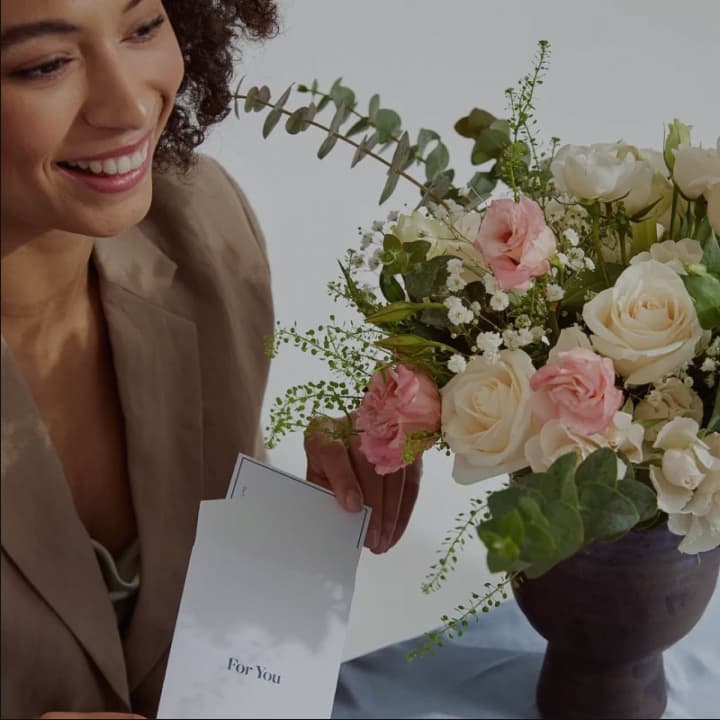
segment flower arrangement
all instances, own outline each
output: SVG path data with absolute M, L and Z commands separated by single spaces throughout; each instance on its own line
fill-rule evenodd
M 279 326 L 268 348 L 272 354 L 288 342 L 327 361 L 334 379 L 292 387 L 272 408 L 268 439 L 271 448 L 285 433 L 306 427 L 311 418 L 344 414 L 347 423 L 327 422 L 326 431 L 346 438 L 359 432 L 362 451 L 381 475 L 397 471 L 433 445 L 454 455 L 454 479 L 465 484 L 506 473 L 511 481 L 463 514 L 424 587 L 428 591 L 441 585 L 470 533 L 476 533 L 487 548 L 488 568 L 505 576 L 445 621 L 445 629 L 429 635 L 428 648 L 461 631 L 469 617 L 498 603 L 509 582 L 519 576 L 537 577 L 594 541 L 612 541 L 634 528 L 650 528 L 662 522 L 683 538 L 678 550 L 692 554 L 720 546 L 720 151 L 691 145 L 690 127 L 675 119 L 668 127 L 662 150 L 643 149 L 621 142 L 576 146 L 541 142 L 535 133 L 534 97 L 548 66 L 549 44 L 541 41 L 532 71 L 507 93 L 508 116 L 502 119 L 476 107 L 454 125 L 457 132 L 472 142 L 471 161 L 482 168 L 464 185 L 457 184 L 447 149 L 438 133 L 422 128 L 413 142 L 398 114 L 373 97 L 366 113 L 361 112 L 354 92 L 339 80 L 324 94 L 315 82 L 295 88 L 313 101 L 293 111 L 285 110 L 291 88 L 273 103 L 267 86 L 236 94 L 236 112 L 269 109 L 262 132 L 266 138 L 284 115 L 290 134 L 318 126 L 327 133 L 317 155 L 322 158 L 340 141 L 355 146 L 353 165 L 370 155 L 388 168 L 380 204 L 389 199 L 401 177 L 419 190 L 418 207 L 374 222 L 340 264 L 341 278 L 329 284 L 330 295 L 356 308 L 361 321 L 346 324 L 331 316 L 327 324 L 305 331 Z M 315 118 L 328 106 L 334 114 L 326 126 Z M 409 174 L 412 167 L 425 168 L 423 181 Z

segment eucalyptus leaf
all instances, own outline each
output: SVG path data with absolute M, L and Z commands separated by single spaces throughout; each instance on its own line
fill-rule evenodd
M 258 87 L 254 86 L 247 91 L 244 104 L 244 108 L 245 112 L 249 112 L 253 110 L 258 91 L 259 91 Z
M 380 108 L 380 98 L 379 94 L 374 94 L 371 98 L 369 102 L 369 107 L 368 114 L 370 119 L 374 121 L 377 113 Z
M 366 156 L 368 152 L 372 151 L 378 141 L 377 133 L 373 133 L 372 135 L 366 136 L 360 144 L 354 155 L 351 164 L 351 168 L 356 165 Z
M 404 283 L 409 296 L 414 301 L 419 302 L 424 298 L 433 296 L 446 285 L 448 274 L 447 264 L 449 258 L 444 256 L 436 256 L 422 264 L 409 268 L 404 275 Z
M 415 303 L 403 301 L 394 302 L 374 312 L 366 317 L 366 320 L 371 323 L 380 325 L 390 323 L 399 322 L 413 316 L 422 311 L 432 307 L 439 308 L 444 307 L 439 303 Z
M 294 111 L 288 118 L 285 126 L 288 133 L 293 135 L 302 132 L 307 126 L 304 117 L 305 108 L 301 107 Z
M 436 178 L 436 176 L 447 168 L 450 158 L 448 148 L 443 144 L 439 142 L 426 158 L 426 176 L 428 181 L 431 182 Z
M 349 137 L 365 130 L 370 126 L 369 119 L 364 116 L 353 125 L 349 128 L 345 134 Z
M 388 109 L 379 109 L 375 115 L 374 122 L 378 135 L 379 143 L 389 143 L 401 127 L 401 118 L 395 111 Z
M 431 141 L 435 140 L 439 141 L 440 137 L 438 133 L 429 129 L 423 128 L 418 132 L 417 143 L 417 153 L 422 156 L 427 146 Z
M 397 173 L 403 169 L 410 154 L 410 144 L 408 132 L 404 132 L 398 142 L 395 152 L 391 161 L 391 170 Z
M 644 522 L 654 517 L 658 513 L 657 495 L 652 489 L 643 483 L 632 479 L 624 479 L 619 482 L 617 488 L 625 497 L 632 501 L 639 515 L 639 521 Z
M 379 205 L 382 205 L 393 193 L 397 185 L 400 176 L 397 172 L 391 169 L 384 187 L 383 188 L 379 201 Z
M 519 500 L 526 495 L 526 491 L 520 486 L 510 486 L 510 487 L 490 493 L 487 498 L 488 507 L 493 517 L 498 517 L 509 513 L 519 508 Z
M 626 532 L 636 525 L 640 516 L 633 502 L 620 493 L 617 489 L 604 484 L 589 482 L 579 486 L 580 509 L 583 520 L 586 541 L 608 538 Z
M 618 465 L 618 458 L 614 451 L 608 448 L 600 448 L 592 453 L 580 463 L 575 474 L 575 481 L 579 489 L 583 485 L 589 483 L 595 483 L 605 485 L 613 488 L 617 485 Z
M 713 412 L 707 426 L 708 432 L 715 432 L 720 431 L 720 384 L 718 384 L 715 397 Z
M 322 159 L 328 155 L 337 143 L 338 137 L 336 134 L 329 134 L 324 140 L 318 150 L 317 157 L 320 159 Z
M 263 137 L 267 138 L 282 117 L 282 110 L 288 99 L 292 89 L 292 85 L 290 85 L 277 101 L 272 109 L 267 116 L 264 123 L 262 131 Z
M 483 131 L 491 126 L 496 119 L 492 114 L 484 110 L 474 108 L 469 114 L 456 122 L 455 129 L 461 136 L 468 138 L 475 138 Z

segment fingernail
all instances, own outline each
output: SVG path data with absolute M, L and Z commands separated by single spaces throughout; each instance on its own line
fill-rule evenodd
M 379 532 L 376 530 L 370 530 L 367 535 L 367 544 L 369 548 L 375 550 L 378 543 L 379 537 Z
M 345 496 L 345 504 L 347 509 L 351 512 L 359 512 L 362 508 L 362 498 L 358 492 L 354 490 L 350 490 Z

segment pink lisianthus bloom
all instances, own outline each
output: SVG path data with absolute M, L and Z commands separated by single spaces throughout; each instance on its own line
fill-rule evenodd
M 605 431 L 623 402 L 623 393 L 615 384 L 615 375 L 612 360 L 604 358 L 587 348 L 575 348 L 559 353 L 543 367 L 536 371 L 529 381 L 532 392 L 530 403 L 532 411 L 541 421 L 558 420 L 570 430 L 585 436 Z
M 511 199 L 501 199 L 493 201 L 488 208 L 477 236 L 473 244 L 482 254 L 493 271 L 500 289 L 528 289 L 532 277 L 546 274 L 550 270 L 549 259 L 556 253 L 556 237 L 545 221 L 543 211 L 537 203 L 526 197 L 521 197 L 517 204 Z
M 394 368 L 386 368 L 375 373 L 370 381 L 368 390 L 356 414 L 355 427 L 361 431 L 360 448 L 369 462 L 374 465 L 377 473 L 383 475 L 391 473 L 409 464 L 405 452 L 409 440 L 412 444 L 420 438 L 417 446 L 410 446 L 419 452 L 431 446 L 440 427 L 441 403 L 438 388 L 429 376 L 408 366 L 401 364 Z

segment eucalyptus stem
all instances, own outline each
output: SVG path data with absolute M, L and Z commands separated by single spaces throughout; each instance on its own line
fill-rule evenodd
M 391 171 L 414 185 L 435 202 L 449 211 L 449 208 L 443 199 L 434 194 L 430 189 L 414 178 L 403 171 L 394 169 L 391 163 L 381 156 L 367 149 L 363 149 L 364 154 L 368 155 L 390 169 Z M 325 125 L 314 120 L 308 120 L 306 124 L 322 130 L 349 144 L 357 149 L 361 149 L 361 144 L 336 131 Z M 293 113 L 283 108 L 277 108 L 273 103 L 264 101 L 258 98 L 254 98 L 253 103 L 278 110 L 283 114 L 289 116 Z M 234 93 L 233 98 L 235 101 L 247 99 L 247 95 L 239 93 Z

